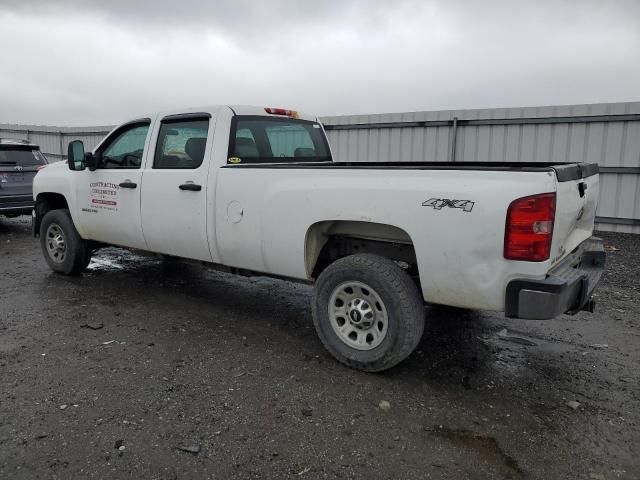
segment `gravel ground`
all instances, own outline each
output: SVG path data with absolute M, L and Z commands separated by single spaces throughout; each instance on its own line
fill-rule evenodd
M 312 328 L 309 287 L 265 278 L 238 278 L 194 266 L 113 248 L 99 252 L 85 275 L 73 278 L 54 275 L 45 264 L 27 218 L 0 221 L 0 479 L 75 478 L 188 479 L 213 478 L 249 478 L 640 479 L 640 236 L 604 234 L 608 250 L 608 271 L 600 287 L 598 312 L 548 321 L 513 321 L 494 313 L 463 312 L 442 308 L 427 308 L 428 324 L 421 345 L 407 361 L 385 374 L 365 374 L 342 367 L 324 351 Z

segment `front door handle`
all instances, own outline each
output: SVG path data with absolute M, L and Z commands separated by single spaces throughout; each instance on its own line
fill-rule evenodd
M 128 180 L 126 180 L 122 182 L 118 185 L 122 188 L 128 188 L 133 189 L 137 187 L 137 184 Z
M 196 184 L 192 183 L 187 183 L 179 185 L 180 190 L 195 191 L 201 191 L 202 188 L 201 185 Z

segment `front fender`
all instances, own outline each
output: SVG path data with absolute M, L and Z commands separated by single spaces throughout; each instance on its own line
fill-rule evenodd
M 69 170 L 65 162 L 59 162 L 49 165 L 37 173 L 34 179 L 33 186 L 33 196 L 36 203 L 34 222 L 33 228 L 37 234 L 41 219 L 48 210 L 59 208 L 68 208 L 74 225 L 82 236 L 82 233 L 76 221 L 77 217 L 77 205 L 74 184 L 74 175 L 81 175 L 81 172 L 73 172 Z

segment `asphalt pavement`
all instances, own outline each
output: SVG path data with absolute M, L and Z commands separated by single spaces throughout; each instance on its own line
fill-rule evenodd
M 310 312 L 311 286 L 258 277 L 240 278 L 178 261 L 167 261 L 153 255 L 113 248 L 98 252 L 85 275 L 69 278 L 51 273 L 43 259 L 37 239 L 31 238 L 29 218 L 0 219 L 0 479 L 202 479 L 209 478 L 378 479 L 640 479 L 640 235 L 605 234 L 609 266 L 598 292 L 598 311 L 550 321 L 506 320 L 502 314 L 426 307 L 427 325 L 420 347 L 406 362 L 383 374 L 365 374 L 341 366 L 325 352 L 314 332 Z

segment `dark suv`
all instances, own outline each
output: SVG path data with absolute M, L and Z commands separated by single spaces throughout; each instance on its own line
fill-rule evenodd
M 40 151 L 39 146 L 19 140 L 0 139 L 0 215 L 13 216 L 25 214 L 30 214 L 34 206 L 32 191 L 32 184 L 37 171 L 47 165 L 48 161 Z

